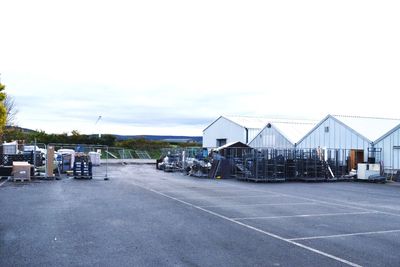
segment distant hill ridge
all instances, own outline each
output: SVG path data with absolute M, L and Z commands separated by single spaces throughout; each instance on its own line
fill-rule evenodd
M 132 139 L 142 139 L 154 141 L 158 141 L 177 142 L 191 142 L 202 143 L 202 136 L 184 136 L 162 135 L 122 135 L 110 134 L 114 136 L 115 136 L 117 141 L 122 141 Z M 6 128 L 10 129 L 15 128 L 13 129 L 18 129 L 26 133 L 32 133 L 37 132 L 34 130 L 20 127 L 16 126 L 6 126 Z
M 118 141 L 120 141 L 132 139 L 142 139 L 154 141 L 166 141 L 173 142 L 171 141 L 182 142 L 190 142 L 202 143 L 202 137 L 200 136 L 177 136 L 157 135 L 115 135 Z

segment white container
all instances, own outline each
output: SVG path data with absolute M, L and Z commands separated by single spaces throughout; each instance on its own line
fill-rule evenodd
M 359 163 L 357 167 L 357 179 L 364 180 L 368 180 L 371 175 L 379 175 L 381 170 L 380 169 L 380 164 L 373 164 Z
M 73 168 L 75 159 L 75 151 L 72 149 L 59 149 L 57 152 L 57 154 L 64 155 L 62 154 L 67 154 L 71 155 L 71 169 Z
M 14 142 L 8 143 L 3 143 L 3 154 L 17 154 L 18 150 L 18 144 L 15 140 Z
M 100 166 L 101 163 L 100 162 L 101 154 L 97 152 L 89 152 L 88 155 L 89 153 L 90 160 L 93 166 Z

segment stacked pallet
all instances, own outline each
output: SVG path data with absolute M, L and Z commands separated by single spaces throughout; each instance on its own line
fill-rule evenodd
M 14 182 L 19 181 L 23 182 L 26 181 L 30 181 L 31 179 L 31 164 L 30 166 L 29 162 L 20 162 L 17 161 L 13 162 L 13 168 L 12 172 L 13 176 L 13 180 Z

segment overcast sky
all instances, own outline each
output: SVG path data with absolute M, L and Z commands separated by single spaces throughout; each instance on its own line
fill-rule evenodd
M 337 0 L 333 1 L 314 0 L 274 1 L 188 1 L 76 0 L 60 1 L 56 0 L 42 1 L 0 0 L 0 66 L 1 80 L 9 94 L 15 97 L 19 109 L 18 124 L 23 127 L 59 133 L 76 129 L 83 133 L 201 135 L 203 129 L 220 114 L 318 119 L 330 113 L 337 114 L 400 117 L 400 1 Z M 100 115 L 103 120 L 94 125 Z

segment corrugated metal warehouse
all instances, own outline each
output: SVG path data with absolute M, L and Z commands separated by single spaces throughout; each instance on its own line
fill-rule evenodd
M 316 122 L 296 120 L 270 120 L 265 126 L 257 135 L 254 139 L 249 142 L 249 146 L 256 148 L 295 148 L 297 142 L 315 126 Z
M 318 123 L 307 121 L 279 119 L 245 117 L 235 116 L 221 116 L 208 126 L 203 132 L 203 147 L 208 148 L 216 148 L 232 142 L 241 142 L 255 148 L 286 148 L 309 149 L 321 148 L 341 150 L 345 152 L 340 158 L 345 161 L 348 156 L 352 167 L 356 167 L 358 162 L 367 162 L 369 157 L 376 157 L 375 160 L 382 162 L 386 173 L 395 170 L 400 170 L 400 119 L 365 117 L 357 116 L 335 115 L 328 115 Z M 371 154 L 374 150 L 378 154 Z
M 374 147 L 378 149 L 382 149 L 381 158 L 383 162 L 385 171 L 390 173 L 393 170 L 400 170 L 400 124 L 394 128 L 374 142 Z
M 358 157 L 364 161 L 368 161 L 368 150 L 374 147 L 374 141 L 381 137 L 395 127 L 400 124 L 400 120 L 383 118 L 361 117 L 355 116 L 329 115 L 319 123 L 304 137 L 300 141 L 297 146 L 299 148 L 324 148 L 350 150 L 358 155 Z
M 268 119 L 264 118 L 247 117 L 233 116 L 221 116 L 210 124 L 207 128 L 203 130 L 203 148 L 214 148 L 222 146 L 228 143 L 237 142 L 241 142 L 246 144 L 255 137 L 268 121 Z

